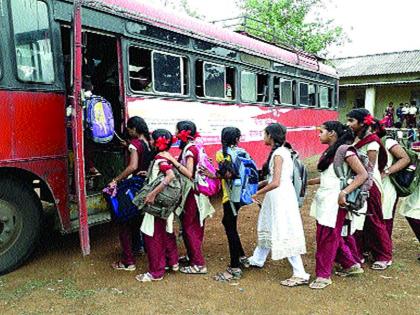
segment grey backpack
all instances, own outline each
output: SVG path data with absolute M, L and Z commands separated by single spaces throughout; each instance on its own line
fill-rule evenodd
M 366 170 L 368 174 L 368 178 L 363 184 L 353 191 L 347 195 L 346 200 L 349 205 L 347 206 L 347 210 L 359 215 L 358 210 L 362 209 L 369 196 L 369 191 L 373 184 L 373 166 L 370 162 L 368 156 L 362 152 L 358 150 L 353 146 L 349 145 L 341 145 L 337 150 L 333 161 L 333 165 L 336 176 L 340 179 L 340 188 L 341 190 L 345 189 L 354 178 L 355 174 L 350 167 L 346 170 L 344 167 L 345 159 L 346 152 L 352 147 L 355 151 L 357 156 Z
M 133 202 L 141 212 L 145 212 L 157 217 L 164 219 L 167 219 L 178 207 L 183 206 L 184 198 L 183 198 L 189 191 L 193 185 L 191 181 L 180 173 L 175 167 L 173 171 L 176 177 L 156 196 L 154 204 L 150 205 L 146 205 L 144 202 L 145 197 L 161 183 L 166 176 L 160 172 L 154 180 L 148 180 L 142 189 L 133 200 Z M 148 175 L 150 175 L 156 161 L 154 161 L 149 169 Z M 191 182 L 190 186 L 187 182 Z
M 292 180 L 295 190 L 299 206 L 300 208 L 303 204 L 306 192 L 308 176 L 308 171 L 306 167 L 300 159 L 298 153 L 289 146 L 289 149 L 293 163 L 293 171 Z

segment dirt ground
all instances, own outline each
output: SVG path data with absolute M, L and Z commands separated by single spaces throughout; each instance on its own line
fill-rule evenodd
M 218 283 L 211 279 L 215 273 L 224 269 L 228 262 L 227 242 L 221 222 L 221 205 L 217 202 L 217 214 L 207 222 L 204 250 L 206 255 L 209 271 L 209 275 L 201 276 L 170 273 L 161 282 L 141 284 L 134 279 L 136 272 L 113 271 L 109 264 L 118 258 L 119 248 L 116 228 L 109 224 L 90 229 L 92 255 L 82 258 L 77 234 L 62 236 L 52 233 L 44 238 L 41 247 L 30 261 L 13 273 L 0 277 L 0 314 L 230 314 L 420 314 L 420 263 L 416 260 L 419 244 L 404 218 L 397 216 L 394 232 L 394 265 L 384 273 L 366 269 L 365 275 L 355 278 L 345 278 L 333 277 L 333 285 L 322 291 L 314 291 L 307 287 L 287 288 L 281 286 L 278 282 L 292 274 L 287 261 L 269 261 L 262 270 L 248 269 L 241 281 L 230 283 Z M 253 252 L 256 236 L 257 207 L 249 206 L 241 209 L 239 224 L 243 244 L 248 256 Z M 315 221 L 308 216 L 310 200 L 315 192 L 312 188 L 302 209 L 308 252 L 303 259 L 308 272 L 314 275 Z M 146 257 L 138 257 L 137 272 L 146 272 Z

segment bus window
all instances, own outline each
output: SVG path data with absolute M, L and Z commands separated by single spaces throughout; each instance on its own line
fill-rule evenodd
M 242 101 L 247 102 L 256 102 L 257 100 L 257 75 L 254 73 L 247 71 L 242 71 L 241 74 L 241 93 Z
M 322 108 L 328 108 L 329 106 L 329 93 L 328 88 L 324 86 L 320 86 L 319 89 L 319 106 Z
M 134 47 L 129 47 L 129 78 L 130 86 L 133 91 L 146 92 L 152 92 L 152 81 L 151 58 L 151 50 Z
M 308 87 L 309 105 L 310 106 L 316 106 L 316 85 L 314 84 L 309 84 Z
M 294 104 L 294 99 L 293 94 L 294 96 L 292 82 L 291 80 L 281 79 L 280 82 L 280 96 L 281 104 L 292 105 Z
M 268 102 L 269 98 L 268 94 L 269 90 L 268 79 L 268 75 L 262 74 L 257 74 L 257 102 L 261 102 L 264 103 Z
M 184 81 L 185 79 L 184 73 L 185 69 L 184 64 L 188 64 L 186 59 L 179 56 L 161 52 L 153 51 L 152 55 L 152 59 L 153 87 L 154 91 L 161 93 L 178 94 L 182 95 L 186 94 Z
M 226 94 L 225 88 L 226 88 L 226 67 L 221 65 L 205 62 L 204 61 L 203 66 L 204 96 L 211 98 L 220 98 L 224 99 Z
M 309 105 L 309 88 L 307 83 L 301 83 L 299 84 L 300 98 L 300 105 Z
M 273 94 L 273 99 L 274 105 L 279 105 L 280 103 L 280 77 L 274 76 L 273 81 L 273 89 L 274 87 Z
M 333 108 L 334 106 L 334 89 L 332 88 L 328 88 L 328 108 Z
M 30 0 L 15 0 L 11 2 L 13 24 L 15 45 L 17 70 L 18 78 L 23 81 L 28 82 L 53 83 L 55 76 L 53 62 L 53 56 L 51 46 L 51 36 L 48 7 L 44 1 Z

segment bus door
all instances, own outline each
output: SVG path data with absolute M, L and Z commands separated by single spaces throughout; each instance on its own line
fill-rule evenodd
M 74 159 L 74 172 L 75 194 L 77 202 L 79 217 L 79 229 L 80 243 L 83 255 L 90 255 L 90 249 L 88 218 L 86 196 L 85 173 L 83 123 L 83 112 L 81 95 L 82 79 L 82 65 L 83 61 L 82 50 L 82 33 L 81 6 L 82 0 L 74 0 L 74 9 L 72 25 L 73 30 L 72 41 L 73 80 L 72 101 L 72 132 Z

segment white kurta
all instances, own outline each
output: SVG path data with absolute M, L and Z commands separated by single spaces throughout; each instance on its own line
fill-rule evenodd
M 268 183 L 272 181 L 274 169 L 274 156 L 281 156 L 283 160 L 281 174 L 280 185 L 266 194 L 258 218 L 258 247 L 271 249 L 272 259 L 277 260 L 306 253 L 304 232 L 296 195 L 292 181 L 293 163 L 289 150 L 281 146 L 275 150 L 269 163 L 269 170 Z
M 383 216 L 384 219 L 393 219 L 393 210 L 395 203 L 397 199 L 397 194 L 396 190 L 388 175 L 382 179 L 383 196 L 382 200 Z M 394 163 L 394 156 L 390 153 L 390 149 L 398 143 L 395 139 L 386 139 L 385 143 L 385 147 L 387 152 L 387 159 L 388 159 L 387 163 L 386 168 L 388 168 Z
M 413 193 L 404 199 L 403 200 L 399 208 L 399 210 L 400 214 L 406 217 L 412 218 L 415 219 L 420 220 L 420 185 Z

